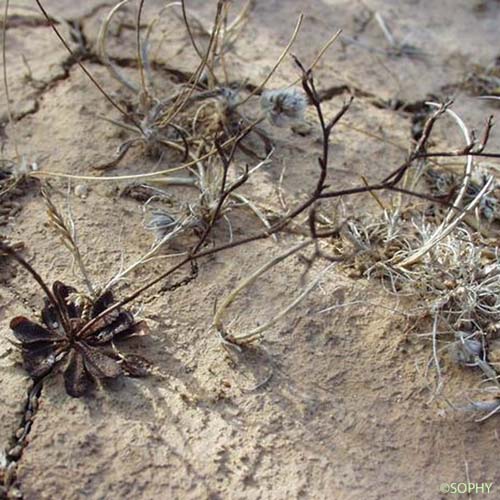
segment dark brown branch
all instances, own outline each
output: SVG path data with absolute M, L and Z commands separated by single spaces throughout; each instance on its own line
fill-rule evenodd
M 203 244 L 213 228 L 215 219 L 213 219 L 198 242 L 189 255 L 174 266 L 141 287 L 133 293 L 110 307 L 84 326 L 78 335 L 84 337 L 96 322 L 102 317 L 134 300 L 148 289 L 154 286 L 188 263 L 200 258 L 211 255 L 255 241 L 265 239 L 282 230 L 299 215 L 312 207 L 310 215 L 310 226 L 311 234 L 316 238 L 328 238 L 338 233 L 339 227 L 331 231 L 321 232 L 317 231 L 315 223 L 315 205 L 320 199 L 331 198 L 380 190 L 392 190 L 443 204 L 442 200 L 401 188 L 397 185 L 416 159 L 427 158 L 427 153 L 423 153 L 435 122 L 444 112 L 449 104 L 445 104 L 434 113 L 425 124 L 423 133 L 413 152 L 406 161 L 381 182 L 371 185 L 367 185 L 336 191 L 325 191 L 329 154 L 329 141 L 332 130 L 349 108 L 352 99 L 344 105 L 334 118 L 327 123 L 323 115 L 320 100 L 310 71 L 306 70 L 296 58 L 297 64 L 303 73 L 302 81 L 304 89 L 316 111 L 322 131 L 322 154 L 318 160 L 320 169 L 316 186 L 308 198 L 289 213 L 270 227 L 256 234 L 211 248 L 202 250 Z M 221 185 L 221 192 L 215 214 L 220 212 L 224 200 L 232 189 L 244 183 L 244 177 L 231 187 L 226 189 L 227 172 L 237 146 L 237 141 L 233 146 L 231 153 L 227 156 L 218 148 L 225 174 Z M 332 259 L 337 260 L 336 256 Z
M 0 251 L 7 254 L 13 258 L 23 267 L 27 270 L 42 289 L 45 294 L 53 306 L 63 324 L 65 323 L 65 319 L 64 315 L 60 312 L 60 306 L 57 300 L 50 289 L 41 277 L 27 261 L 15 250 L 9 246 L 5 244 L 0 241 Z
M 106 99 L 123 115 L 128 118 L 132 120 L 136 126 L 139 126 L 130 115 L 115 102 L 96 80 L 90 72 L 74 53 L 64 38 L 59 31 L 54 22 L 52 18 L 50 17 L 40 1 L 41 0 L 35 0 L 42 13 L 49 23 L 51 27 L 54 32 L 69 53 L 75 60 L 82 70 Z

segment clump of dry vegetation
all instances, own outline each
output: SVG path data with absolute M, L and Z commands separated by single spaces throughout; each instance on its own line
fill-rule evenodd
M 433 366 L 436 375 L 433 390 L 433 398 L 442 397 L 455 409 L 487 411 L 482 420 L 500 411 L 498 352 L 498 340 L 500 324 L 499 307 L 500 263 L 498 255 L 498 182 L 494 175 L 476 167 L 473 157 L 482 156 L 492 127 L 492 119 L 488 119 L 482 140 L 475 140 L 458 116 L 446 106 L 439 108 L 440 112 L 446 111 L 460 127 L 468 144 L 463 150 L 439 155 L 443 157 L 466 156 L 464 172 L 460 178 L 446 170 L 446 164 L 436 168 L 429 163 L 422 163 L 419 170 L 406 178 L 412 187 L 422 184 L 430 185 L 430 190 L 437 203 L 424 203 L 416 206 L 413 202 L 400 198 L 396 204 L 386 208 L 380 215 L 350 220 L 336 242 L 336 252 L 352 252 L 353 258 L 345 265 L 360 275 L 381 280 L 394 295 L 415 297 L 420 306 L 413 314 L 421 319 L 430 318 L 431 326 L 432 354 L 426 372 Z M 484 398 L 480 400 L 472 400 L 470 395 L 465 395 L 471 402 L 466 406 L 453 404 L 442 394 L 444 382 L 441 366 L 444 353 L 451 360 L 465 367 L 479 369 L 484 376 L 478 391 Z M 485 153 L 488 158 L 499 157 L 496 153 Z M 437 153 L 425 153 L 425 157 L 435 157 Z M 430 194 L 421 196 L 431 202 Z
M 233 22 L 228 24 L 228 2 L 219 0 L 212 27 L 204 32 L 209 40 L 204 52 L 189 21 L 197 17 L 187 11 L 184 1 L 180 3 L 181 15 L 191 44 L 200 61 L 188 82 L 182 84 L 169 96 L 159 96 L 154 85 L 154 72 L 148 50 L 152 31 L 170 5 L 149 23 L 143 40 L 141 18 L 144 1 L 139 1 L 136 19 L 137 61 L 140 86 L 128 80 L 110 58 L 106 49 L 109 27 L 115 15 L 127 2 L 122 0 L 112 8 L 101 28 L 98 41 L 99 56 L 110 72 L 134 96 L 126 111 L 103 89 L 81 61 L 82 70 L 121 114 L 124 121 L 113 123 L 135 135 L 119 146 L 119 154 L 106 168 L 116 167 L 130 147 L 141 144 L 145 153 L 163 161 L 172 160 L 169 150 L 181 154 L 188 163 L 151 173 L 123 176 L 142 180 L 141 187 L 146 194 L 145 211 L 153 199 L 161 199 L 167 195 L 157 184 L 196 187 L 200 194 L 196 202 L 185 205 L 183 216 L 174 216 L 164 209 L 152 209 L 147 227 L 155 234 L 155 243 L 145 255 L 120 271 L 106 283 L 96 287 L 91 285 L 78 249 L 72 221 L 64 221 L 44 191 L 50 219 L 73 254 L 94 302 L 112 290 L 123 279 L 155 258 L 165 244 L 189 230 L 197 239 L 179 262 L 116 306 L 121 307 L 187 264 L 192 264 L 191 280 L 196 276 L 197 264 L 202 257 L 283 232 L 303 214 L 308 214 L 304 233 L 308 238 L 271 260 L 246 279 L 217 309 L 213 323 L 226 345 L 239 345 L 260 339 L 263 332 L 303 299 L 314 288 L 317 280 L 303 290 L 294 301 L 270 323 L 243 335 L 229 334 L 222 322 L 223 313 L 241 292 L 279 262 L 308 247 L 313 248 L 308 268 L 318 259 L 328 262 L 350 262 L 368 276 L 382 274 L 389 279 L 394 290 L 401 288 L 400 281 L 412 277 L 412 283 L 418 290 L 430 290 L 421 275 L 419 283 L 407 267 L 429 261 L 428 257 L 459 229 L 465 217 L 479 207 L 492 218 L 491 179 L 484 179 L 479 187 L 471 181 L 473 172 L 472 157 L 498 155 L 484 153 L 492 125 L 490 120 L 480 141 L 471 139 L 465 130 L 467 147 L 454 151 L 431 153 L 426 150 L 436 121 L 448 113 L 464 128 L 463 124 L 450 108 L 451 103 L 428 105 L 436 109 L 428 117 L 419 140 L 414 146 L 406 161 L 378 183 L 334 191 L 327 186 L 330 138 L 333 129 L 349 108 L 352 98 L 330 120 L 325 117 L 312 72 L 313 67 L 339 34 L 328 41 L 308 67 L 295 58 L 303 88 L 265 89 L 266 83 L 289 52 L 303 20 L 300 16 L 290 41 L 273 68 L 261 83 L 245 95 L 230 86 L 224 57 L 247 20 L 253 3 L 248 1 Z M 257 126 L 266 118 L 277 127 L 303 120 L 306 105 L 311 105 L 316 113 L 321 134 L 322 149 L 316 186 L 306 199 L 284 214 L 272 214 L 272 223 L 252 201 L 238 192 L 252 174 L 270 161 L 273 150 L 272 141 Z M 320 201 L 370 193 L 374 197 L 378 191 L 393 191 L 401 197 L 415 197 L 449 208 L 440 224 L 426 225 L 424 212 L 414 213 L 408 218 L 402 205 L 383 212 L 383 220 L 357 221 L 348 217 L 334 222 L 320 206 Z M 440 192 L 423 193 L 416 190 L 422 177 L 436 175 L 427 165 L 429 158 L 450 157 L 467 157 L 467 166 L 455 199 Z M 206 244 L 218 221 L 226 216 L 236 205 L 250 208 L 266 227 L 261 232 L 205 249 Z M 238 149 L 251 158 L 259 155 L 242 145 L 250 132 L 264 140 L 266 154 L 255 166 L 238 173 L 235 160 Z M 246 116 L 241 105 L 252 99 L 259 99 L 261 114 L 253 119 Z M 41 2 L 36 2 L 66 49 L 71 50 Z M 30 175 L 38 177 L 50 176 L 77 179 L 82 177 L 45 171 Z M 89 177 L 97 182 L 120 180 L 121 176 Z M 190 174 L 185 177 L 171 177 L 170 172 L 184 170 Z M 89 318 L 91 324 L 98 320 Z
M 230 81 L 226 58 L 248 18 L 254 3 L 250 0 L 229 23 L 229 1 L 219 0 L 212 26 L 208 29 L 186 7 L 184 2 L 168 4 L 143 30 L 141 19 L 144 1 L 138 1 L 136 23 L 138 84 L 123 74 L 106 51 L 109 28 L 117 12 L 128 2 L 122 0 L 111 9 L 103 24 L 98 39 L 98 57 L 131 95 L 126 107 L 114 100 L 80 61 L 81 68 L 120 114 L 120 120 L 106 118 L 129 134 L 115 158 L 98 166 L 98 170 L 117 168 L 133 147 L 158 161 L 159 171 L 120 176 L 78 176 L 28 168 L 20 155 L 16 161 L 6 160 L 0 174 L 0 204 L 8 209 L 2 196 L 16 188 L 23 179 L 69 178 L 98 182 L 135 181 L 124 190 L 140 194 L 154 242 L 146 254 L 118 270 L 107 282 L 94 284 L 85 267 L 71 214 L 63 217 L 44 188 L 50 223 L 70 251 L 87 291 L 83 293 L 56 280 L 51 290 L 31 265 L 9 244 L 0 240 L 0 254 L 16 259 L 42 288 L 47 300 L 42 310 L 42 325 L 24 317 L 16 317 L 10 323 L 28 373 L 33 379 L 37 399 L 41 394 L 43 381 L 65 360 L 64 378 L 67 392 L 72 396 L 82 396 L 93 382 L 125 375 L 144 376 L 151 370 L 148 361 L 138 355 L 124 354 L 114 342 L 145 332 L 145 327 L 126 307 L 157 284 L 168 293 L 195 280 L 205 257 L 256 241 L 283 236 L 279 253 L 246 277 L 226 298 L 219 298 L 212 324 L 226 350 L 233 351 L 262 339 L 265 333 L 309 295 L 332 266 L 354 269 L 362 276 L 382 279 L 394 294 L 413 294 L 421 300 L 423 313 L 431 318 L 432 365 L 436 373 L 435 396 L 442 389 L 441 357 L 446 351 L 457 363 L 482 370 L 486 384 L 481 390 L 489 399 L 471 402 L 470 408 L 488 411 L 486 417 L 500 411 L 499 353 L 500 303 L 500 261 L 493 235 L 498 217 L 498 186 L 492 176 L 478 175 L 473 161 L 480 156 L 498 160 L 499 154 L 485 151 L 493 123 L 490 118 L 481 139 L 474 139 L 449 103 L 428 103 L 430 111 L 420 137 L 411 148 L 405 161 L 378 182 L 335 191 L 328 183 L 332 131 L 350 108 L 351 97 L 333 117 L 325 116 L 312 69 L 339 34 L 332 37 L 308 66 L 294 57 L 302 89 L 294 82 L 282 89 L 265 88 L 275 70 L 287 56 L 301 26 L 302 17 L 274 67 L 260 84 L 250 89 Z M 266 120 L 278 128 L 302 121 L 307 105 L 315 111 L 322 146 L 313 189 L 286 212 L 268 212 L 241 190 L 255 173 L 273 160 L 274 142 L 259 126 Z M 285 259 L 307 251 L 304 284 L 314 264 L 322 262 L 323 270 L 308 282 L 273 319 L 243 333 L 224 321 L 229 308 L 248 287 L 258 284 L 263 275 Z M 163 96 L 155 82 L 155 65 L 150 55 L 150 37 L 164 14 L 178 8 L 198 64 L 186 82 L 173 86 L 173 93 Z M 170 244 L 186 236 L 176 262 L 120 300 L 113 298 L 118 284 L 160 256 Z M 466 146 L 453 151 L 428 151 L 435 123 L 449 114 L 463 130 Z M 381 207 L 381 213 L 360 218 L 332 214 L 332 201 L 355 195 L 374 196 Z M 263 228 L 234 239 L 229 214 L 241 207 L 255 214 Z M 197 195 L 173 210 L 166 209 L 167 185 L 195 189 Z M 466 158 L 464 174 L 448 178 L 435 165 L 436 160 L 449 157 Z M 71 50 L 40 0 L 36 2 L 62 42 Z M 229 239 L 221 242 L 215 229 L 223 221 L 229 226 Z M 302 237 L 290 244 L 284 236 L 293 226 Z M 190 271 L 180 280 L 164 285 L 179 271 L 189 267 Z M 250 135 L 262 142 L 262 149 L 256 150 L 246 141 Z M 259 112 L 251 114 L 245 104 L 255 102 Z M 382 191 L 394 194 L 389 201 L 378 196 Z M 430 191 L 424 184 L 425 178 L 433 183 Z M 204 35 L 204 45 L 193 26 Z

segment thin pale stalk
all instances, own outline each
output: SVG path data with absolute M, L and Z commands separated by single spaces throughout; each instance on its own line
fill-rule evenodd
M 240 283 L 240 284 L 224 301 L 215 313 L 213 321 L 213 325 L 219 330 L 223 329 L 222 320 L 222 316 L 226 310 L 243 290 L 251 285 L 263 274 L 276 265 L 283 261 L 290 256 L 311 244 L 315 240 L 309 239 L 296 245 L 274 258 L 267 262 L 248 277 Z
M 318 277 L 299 295 L 289 305 L 273 316 L 271 320 L 245 334 L 237 335 L 230 335 L 231 341 L 237 344 L 248 343 L 252 342 L 262 337 L 262 333 L 266 331 L 284 317 L 310 294 L 314 288 L 316 288 L 325 275 L 335 263 L 332 263 L 319 273 Z
M 21 164 L 21 159 L 18 148 L 17 132 L 13 117 L 10 100 L 10 94 L 9 89 L 7 72 L 6 53 L 6 37 L 8 14 L 9 4 L 9 0 L 6 0 L 4 11 L 4 17 L 2 33 L 2 51 L 3 73 L 4 88 L 6 96 L 6 104 L 9 122 L 12 128 L 13 142 L 16 156 L 17 164 Z
M 272 69 L 260 84 L 244 99 L 237 104 L 237 107 L 245 103 L 252 97 L 262 91 L 267 83 L 278 68 L 281 64 L 286 56 L 289 52 L 298 35 L 301 26 L 303 21 L 304 15 L 300 14 L 294 30 L 290 39 L 284 50 L 282 52 Z

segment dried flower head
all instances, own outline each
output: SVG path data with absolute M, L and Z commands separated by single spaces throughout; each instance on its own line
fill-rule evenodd
M 260 102 L 261 108 L 271 123 L 276 126 L 281 127 L 285 126 L 290 122 L 303 120 L 305 111 L 307 104 L 307 98 L 303 92 L 294 88 L 280 89 L 265 91 L 262 94 Z
M 28 175 L 38 168 L 36 163 L 29 164 L 23 156 L 19 164 L 9 160 L 0 159 L 0 201 L 11 199 L 15 196 L 23 193 L 23 188 L 25 188 L 35 180 Z
M 439 196 L 448 196 L 458 189 L 461 181 L 454 173 L 429 168 L 425 174 L 433 193 Z M 495 222 L 500 220 L 500 205 L 499 201 L 500 191 L 500 182 L 495 182 L 492 190 L 481 197 L 478 208 L 479 213 L 489 222 Z M 490 177 L 490 172 L 480 167 L 476 167 L 473 171 L 463 199 L 466 203 L 470 203 L 480 192 L 484 188 Z
M 471 333 L 461 331 L 457 331 L 455 334 L 456 342 L 450 345 L 450 354 L 453 361 L 459 364 L 466 365 L 474 364 L 477 357 L 483 357 L 483 344 Z
M 115 341 L 122 340 L 145 333 L 143 323 L 136 322 L 130 312 L 116 309 L 101 318 L 85 331 L 84 326 L 114 303 L 112 292 L 107 292 L 94 302 L 83 305 L 81 301 L 73 302 L 69 298 L 77 293 L 75 289 L 56 281 L 52 289 L 53 302 L 47 299 L 41 313 L 42 325 L 21 316 L 12 319 L 10 326 L 21 347 L 24 366 L 32 378 L 37 380 L 50 373 L 61 360 L 67 359 L 64 375 L 66 391 L 70 396 L 81 397 L 96 380 L 113 379 L 127 373 L 132 376 L 143 376 L 147 374 L 149 364 L 144 358 L 121 354 L 114 345 Z
M 232 110 L 239 104 L 240 100 L 240 95 L 238 91 L 229 87 L 222 87 L 219 91 L 219 99 L 223 104 L 223 105 Z
M 500 183 L 496 181 L 492 190 L 488 193 L 481 197 L 479 204 L 479 212 L 485 217 L 488 222 L 492 222 L 500 220 L 500 209 L 498 201 L 498 196 L 500 193 Z M 490 177 L 488 172 L 480 168 L 476 168 L 473 172 L 464 198 L 466 202 L 472 201 L 484 187 L 488 181 Z
M 161 209 L 152 211 L 151 217 L 146 227 L 148 229 L 152 231 L 155 235 L 157 242 L 162 240 L 173 231 L 177 227 L 179 223 L 176 218 L 175 218 L 167 212 Z

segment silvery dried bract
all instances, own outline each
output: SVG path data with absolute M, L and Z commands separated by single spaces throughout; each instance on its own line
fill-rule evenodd
M 499 192 L 499 184 L 496 183 L 493 190 L 481 197 L 479 204 L 479 209 L 482 214 L 487 220 L 489 222 L 493 222 L 498 219 L 500 219 L 500 210 L 499 210 L 497 197 Z M 489 174 L 481 169 L 474 170 L 467 188 L 465 196 L 465 201 L 472 201 L 484 187 L 490 178 Z
M 276 126 L 281 127 L 286 126 L 289 122 L 299 121 L 304 118 L 304 114 L 307 104 L 307 99 L 304 93 L 297 89 L 291 88 L 287 89 L 280 89 L 264 91 L 261 97 L 260 104 L 262 109 L 271 123 Z
M 461 182 L 454 173 L 433 169 L 427 169 L 426 174 L 434 193 L 440 196 L 448 196 L 457 190 Z M 500 207 L 498 202 L 500 191 L 500 183 L 496 182 L 491 191 L 485 194 L 480 198 L 478 208 L 479 213 L 489 222 L 494 222 L 500 220 Z M 474 200 L 489 181 L 490 177 L 490 173 L 481 168 L 476 168 L 473 172 L 468 183 L 464 198 L 465 202 L 469 203 Z
M 239 104 L 240 100 L 239 91 L 235 90 L 228 87 L 222 87 L 219 91 L 219 97 L 222 101 L 229 109 L 233 109 Z
M 466 365 L 475 363 L 477 357 L 481 357 L 483 353 L 483 346 L 481 342 L 466 332 L 456 332 L 455 336 L 457 340 L 452 346 L 453 346 L 450 350 L 451 357 L 456 363 Z
M 0 199 L 12 199 L 13 195 L 19 194 L 19 190 L 15 189 L 20 187 L 22 193 L 23 187 L 27 186 L 29 182 L 33 182 L 35 180 L 28 175 L 39 168 L 36 163 L 29 164 L 23 156 L 19 164 L 9 160 L 0 159 Z
M 172 216 L 163 210 L 156 210 L 152 212 L 151 218 L 146 228 L 154 232 L 157 241 L 160 241 L 164 238 L 174 230 L 178 224 L 178 221 Z

